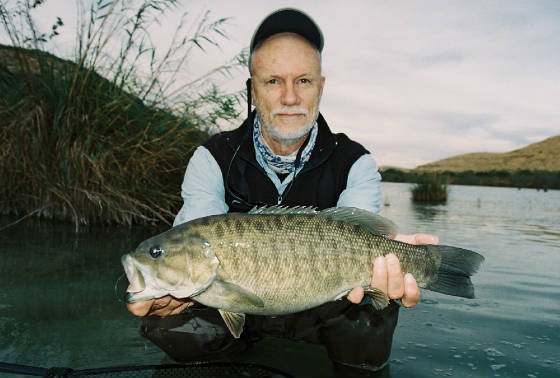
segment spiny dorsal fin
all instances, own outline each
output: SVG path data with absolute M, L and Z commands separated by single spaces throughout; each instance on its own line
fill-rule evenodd
M 272 206 L 255 207 L 249 211 L 249 214 L 256 214 L 279 215 L 295 214 L 302 215 L 300 214 L 309 215 L 314 215 L 319 214 L 315 207 L 307 206 L 298 206 L 292 207 L 276 205 Z
M 317 215 L 331 219 L 341 221 L 359 226 L 371 233 L 386 236 L 391 236 L 396 234 L 397 230 L 397 226 L 392 221 L 388 219 L 365 210 L 353 207 L 332 207 L 318 212 Z

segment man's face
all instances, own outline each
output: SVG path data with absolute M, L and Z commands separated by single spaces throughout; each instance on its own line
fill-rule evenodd
M 258 113 L 263 123 L 263 133 L 264 137 L 286 145 L 290 145 L 296 143 L 306 136 L 317 118 L 319 104 L 325 80 L 321 75 L 321 65 L 318 51 L 303 38 L 297 34 L 289 33 L 282 33 L 273 36 L 264 41 L 254 53 L 252 62 L 253 94 Z

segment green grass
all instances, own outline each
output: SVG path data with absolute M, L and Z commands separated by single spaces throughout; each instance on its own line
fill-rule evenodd
M 162 19 L 167 11 L 176 9 L 176 1 L 148 0 L 140 2 L 118 1 L 98 1 L 88 10 L 82 7 L 74 57 L 69 60 L 59 59 L 44 49 L 64 23 L 58 18 L 49 34 L 39 32 L 33 20 L 33 10 L 41 1 L 11 1 L 0 7 L 0 21 L 10 38 L 12 46 L 0 46 L 0 137 L 3 147 L 0 152 L 0 212 L 23 216 L 33 212 L 36 216 L 74 222 L 76 226 L 95 223 L 99 224 L 170 223 L 181 204 L 180 185 L 187 162 L 195 148 L 216 128 L 216 121 L 237 119 L 240 93 L 222 93 L 212 82 L 213 76 L 227 73 L 237 67 L 244 67 L 247 53 L 243 52 L 230 61 L 185 85 L 177 85 L 177 75 L 186 66 L 193 49 L 205 50 L 225 37 L 224 27 L 225 19 L 210 22 L 207 13 L 189 35 L 182 21 L 168 50 L 162 53 L 149 43 L 148 26 Z M 140 72 L 141 61 L 144 67 L 149 67 L 149 72 Z

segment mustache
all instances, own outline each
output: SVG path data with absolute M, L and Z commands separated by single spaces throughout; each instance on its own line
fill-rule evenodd
M 282 107 L 272 111 L 272 116 L 274 116 L 280 114 L 302 114 L 306 116 L 308 115 L 308 111 L 304 108 L 299 106 L 284 106 Z

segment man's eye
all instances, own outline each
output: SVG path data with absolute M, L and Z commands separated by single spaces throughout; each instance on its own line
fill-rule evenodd
M 300 83 L 305 84 L 307 84 L 311 82 L 310 80 L 306 78 L 302 78 L 301 80 L 300 78 Z
M 278 81 L 275 79 L 271 79 L 267 81 L 267 84 L 277 84 Z

